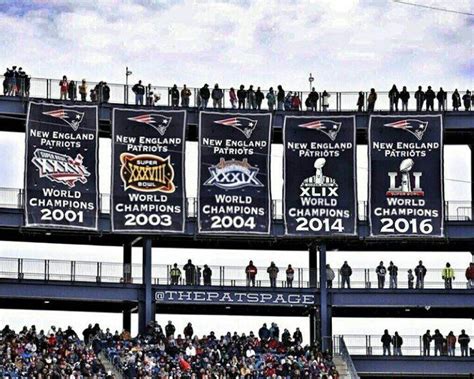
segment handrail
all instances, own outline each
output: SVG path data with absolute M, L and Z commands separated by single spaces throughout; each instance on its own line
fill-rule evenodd
M 345 343 L 344 339 L 342 335 L 341 335 L 337 337 L 339 340 L 339 353 L 346 363 L 349 374 L 351 379 L 360 379 L 350 354 Z

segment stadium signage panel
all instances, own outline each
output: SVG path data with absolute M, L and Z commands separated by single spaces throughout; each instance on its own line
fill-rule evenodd
M 97 230 L 99 201 L 98 180 L 98 111 L 96 106 L 71 106 L 30 102 L 28 110 L 26 129 L 25 176 L 25 226 L 65 229 Z
M 185 224 L 185 191 L 184 168 L 186 111 L 163 111 L 122 109 L 114 108 L 112 118 L 112 171 L 111 206 L 112 230 L 127 233 L 151 233 L 155 232 L 171 233 L 184 232 Z
M 231 234 L 269 234 L 271 223 L 270 175 L 269 171 L 271 120 L 271 114 L 201 112 L 199 120 L 199 187 L 198 224 L 200 233 Z
M 250 304 L 257 305 L 281 305 L 304 306 L 315 304 L 315 295 L 309 294 L 278 292 L 268 292 L 222 291 L 194 290 L 167 290 L 165 291 L 156 291 L 154 298 L 157 303 L 209 304 L 242 305 Z
M 371 115 L 369 126 L 369 222 L 372 236 L 401 237 L 444 237 L 443 166 L 443 127 L 441 115 L 423 115 L 395 116 Z
M 285 230 L 287 235 L 308 236 L 322 236 L 355 235 L 357 222 L 356 187 L 356 138 L 355 116 L 286 116 L 284 123 L 284 191 L 283 195 Z

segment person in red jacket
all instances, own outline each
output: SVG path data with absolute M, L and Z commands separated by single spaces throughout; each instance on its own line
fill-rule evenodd
M 465 275 L 468 282 L 468 288 L 473 289 L 474 289 L 474 262 L 471 262 L 469 266 L 466 270 Z
M 252 260 L 251 260 L 245 270 L 247 282 L 247 286 L 250 286 L 251 283 L 254 288 L 255 286 L 255 279 L 258 269 L 257 271 L 256 265 L 255 267 Z

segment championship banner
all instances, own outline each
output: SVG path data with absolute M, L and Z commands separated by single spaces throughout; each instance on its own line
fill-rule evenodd
M 441 115 L 421 115 L 393 116 L 371 115 L 369 126 L 369 217 L 371 236 L 402 237 L 444 237 L 443 163 L 443 127 Z
M 344 235 L 355 235 L 357 222 L 356 183 L 356 135 L 355 116 L 286 116 L 284 122 L 283 138 L 284 148 L 284 183 L 283 196 L 285 233 L 289 235 L 318 237 Z
M 112 230 L 127 233 L 183 233 L 185 228 L 185 194 L 184 165 L 185 143 L 186 111 L 164 111 L 121 109 L 114 108 L 112 118 L 112 173 L 111 206 Z
M 98 115 L 97 106 L 71 106 L 30 102 L 28 110 L 26 130 L 25 189 L 25 226 L 55 228 L 97 230 L 99 201 L 98 180 Z
M 270 176 L 269 168 L 270 150 L 271 114 L 201 112 L 199 122 L 199 203 L 198 224 L 200 233 L 249 234 L 270 234 L 271 221 Z

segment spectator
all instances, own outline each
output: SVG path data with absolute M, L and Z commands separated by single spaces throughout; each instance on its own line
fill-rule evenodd
M 382 345 L 383 349 L 383 353 L 384 357 L 386 355 L 390 356 L 391 354 L 391 348 L 390 344 L 392 343 L 392 338 L 388 332 L 388 331 L 386 328 L 383 335 L 381 338 Z
M 279 333 L 280 333 L 278 325 L 274 322 L 272 322 L 271 327 L 269 330 L 270 334 L 270 338 L 274 339 L 278 341 L 279 339 Z
M 287 347 L 291 346 L 292 343 L 291 338 L 290 332 L 285 328 L 283 333 L 282 336 L 282 343 L 283 343 L 285 347 Z
M 64 75 L 62 79 L 59 83 L 60 91 L 60 100 L 67 100 L 68 90 L 68 86 L 69 84 L 66 76 Z
M 83 102 L 87 100 L 87 91 L 88 87 L 87 86 L 86 79 L 82 79 L 81 83 L 79 86 L 79 93 L 81 97 L 81 101 Z
M 399 335 L 396 331 L 393 337 L 392 344 L 393 344 L 394 356 L 402 356 L 402 353 L 401 348 L 403 344 L 403 338 L 400 336 Z
M 213 91 L 212 89 L 212 94 L 211 96 L 213 100 L 213 108 L 218 108 L 218 109 L 222 108 L 222 100 L 224 95 L 222 89 L 219 88 L 218 84 L 215 84 Z
M 309 110 L 313 111 L 317 111 L 317 103 L 319 99 L 319 96 L 314 87 L 313 87 L 311 92 L 309 94 L 307 100 L 307 106 Z
M 447 265 L 446 266 L 442 271 L 442 278 L 445 282 L 445 289 L 452 289 L 452 281 L 455 280 L 455 275 L 454 271 L 449 262 L 445 264 Z
M 270 285 L 272 288 L 276 287 L 276 281 L 279 270 L 278 268 L 273 261 L 272 261 L 270 265 L 267 269 L 267 273 L 269 274 L 270 284 Z
M 422 88 L 420 85 L 415 93 L 416 105 L 416 110 L 421 112 L 425 98 L 425 94 L 422 90 Z
M 285 91 L 283 89 L 281 85 L 278 85 L 277 90 L 278 88 L 277 95 L 277 109 L 280 110 L 284 110 Z
M 342 279 L 342 288 L 345 288 L 346 283 L 347 284 L 347 288 L 350 289 L 350 277 L 352 274 L 352 270 L 350 266 L 348 265 L 347 261 L 344 261 L 344 263 L 341 268 L 340 270 L 340 274 Z
M 185 351 L 186 356 L 191 357 L 197 356 L 196 355 L 196 349 L 191 342 L 190 344 L 189 342 L 188 346 Z
M 252 260 L 250 260 L 248 265 L 245 270 L 246 275 L 247 285 L 248 286 L 252 285 L 252 287 L 255 287 L 255 280 L 258 269 L 254 265 Z
M 181 106 L 184 107 L 189 107 L 190 99 L 190 98 L 192 94 L 191 92 L 187 87 L 185 83 L 183 86 L 183 88 L 181 91 Z
M 203 276 L 203 284 L 209 286 L 213 285 L 211 283 L 212 271 L 210 267 L 206 264 L 204 265 Z
M 455 348 L 457 340 L 453 333 L 453 331 L 450 331 L 446 338 L 447 350 L 448 356 L 455 356 Z
M 17 66 L 12 66 L 12 70 L 10 70 L 9 77 L 8 95 L 11 96 L 16 96 L 17 92 L 17 83 L 18 73 L 16 69 Z
M 240 85 L 240 89 L 237 91 L 238 105 L 238 109 L 245 109 L 245 101 L 247 97 L 247 92 L 244 88 L 244 85 Z
M 12 74 L 12 70 L 10 70 L 7 66 L 5 73 L 4 72 L 3 89 L 3 95 L 6 96 L 9 92 L 9 88 Z
M 463 357 L 467 357 L 468 355 L 468 348 L 470 340 L 470 337 L 466 334 L 464 329 L 463 329 L 458 337 L 458 343 L 460 344 L 461 352 L 461 356 Z
M 299 97 L 298 93 L 295 92 L 295 93 L 292 99 L 292 110 L 298 111 L 302 109 L 302 103 L 300 98 Z
M 427 271 L 421 260 L 420 259 L 418 266 L 416 266 L 414 272 L 415 272 L 416 280 L 416 288 L 419 289 L 423 289 L 424 287 L 424 279 Z
M 422 336 L 423 350 L 423 356 L 430 356 L 430 346 L 432 339 L 430 332 L 430 330 L 427 330 L 425 334 Z
M 253 85 L 250 85 L 248 90 L 247 93 L 247 97 L 248 105 L 249 109 L 256 109 L 256 97 L 255 92 L 253 89 Z
M 474 289 L 474 262 L 471 262 L 468 268 L 466 269 L 465 276 L 467 280 L 467 288 Z
M 398 285 L 398 280 L 397 282 L 398 274 L 398 268 L 396 265 L 395 266 L 391 260 L 388 268 L 389 278 L 390 281 L 389 286 L 392 289 L 396 289 Z
M 235 109 L 238 99 L 237 101 L 237 96 L 234 88 L 232 87 L 231 86 L 229 93 L 229 98 L 231 105 L 232 109 Z
M 183 333 L 185 338 L 191 339 L 193 337 L 194 333 L 191 322 L 190 324 L 189 322 L 185 328 L 184 327 Z
M 168 337 L 166 338 L 173 337 L 176 330 L 176 329 L 171 320 L 169 320 L 167 326 L 166 324 L 165 329 L 166 337 Z
M 95 89 L 96 88 L 94 88 L 90 90 L 90 98 L 91 102 L 96 102 L 97 100 L 97 93 Z
M 202 109 L 206 109 L 207 107 L 210 96 L 209 84 L 208 86 L 207 82 L 200 90 L 199 92 L 201 100 L 201 103 L 200 108 Z
M 292 288 L 292 285 L 294 277 L 294 270 L 291 265 L 292 264 L 289 264 L 287 269 L 286 270 L 287 286 L 291 288 Z
M 402 102 L 402 111 L 408 111 L 408 102 L 410 98 L 410 94 L 407 90 L 406 86 L 403 86 L 402 91 L 401 91 L 399 96 Z
M 414 276 L 411 269 L 409 269 L 408 272 L 408 287 L 409 289 L 413 289 L 414 285 Z
M 335 277 L 335 273 L 334 272 L 328 263 L 327 265 L 326 263 L 326 272 L 327 288 L 332 288 L 332 283 Z
M 146 105 L 149 106 L 153 106 L 154 102 L 154 92 L 151 83 L 149 83 L 146 88 Z
M 265 322 L 259 330 L 258 334 L 263 346 L 263 344 L 267 342 L 270 337 L 270 332 Z
M 321 96 L 321 101 L 323 108 L 323 112 L 325 112 L 328 110 L 329 106 L 329 99 L 331 96 L 331 94 L 327 93 L 326 90 L 324 90 Z
M 194 284 L 198 286 L 201 285 L 201 267 L 196 265 L 195 274 Z
M 261 110 L 261 107 L 263 100 L 265 97 L 260 87 L 258 87 L 256 92 L 255 93 L 256 109 Z
M 76 100 L 77 96 L 77 88 L 75 82 L 72 80 L 71 80 L 68 85 L 68 94 L 69 100 L 73 102 Z
M 92 324 L 89 324 L 87 328 L 83 331 L 84 342 L 87 346 L 89 344 L 90 338 L 94 333 L 92 328 Z M 49 335 L 53 334 L 55 334 L 50 332 Z
M 293 95 L 292 91 L 289 91 L 286 96 L 284 102 L 284 107 L 285 111 L 289 111 L 292 110 L 293 102 Z
M 374 111 L 375 103 L 377 99 L 377 95 L 374 88 L 371 88 L 367 101 L 368 102 L 368 106 L 367 109 L 369 113 Z
M 443 89 L 441 86 L 440 89 L 437 94 L 436 97 L 438 101 L 438 111 L 445 111 L 445 106 L 447 99 L 447 94 Z
M 363 112 L 364 102 L 364 93 L 361 91 L 358 96 L 357 104 L 356 104 L 358 108 L 358 112 Z
M 132 88 L 133 93 L 134 91 L 135 97 L 135 105 L 143 105 L 143 99 L 145 91 L 145 87 L 142 85 L 142 81 L 140 79 Z
M 457 89 L 456 88 L 452 96 L 452 101 L 453 111 L 459 111 L 459 107 L 461 106 L 461 98 L 459 93 Z
M 471 92 L 468 90 L 465 91 L 467 92 L 463 96 L 462 98 L 465 109 L 465 111 L 469 111 L 471 107 Z
M 397 113 L 398 111 L 398 103 L 400 96 L 400 94 L 395 84 L 394 84 L 392 88 L 389 92 L 388 94 L 390 105 L 390 110 L 391 112 L 395 110 Z
M 426 104 L 426 111 L 430 111 L 428 110 L 434 111 L 434 99 L 436 98 L 436 94 L 435 93 L 432 89 L 431 86 L 428 86 L 428 88 L 425 94 Z
M 177 107 L 179 106 L 180 92 L 178 89 L 176 84 L 174 84 L 172 88 L 169 89 L 169 93 L 171 101 L 171 106 L 173 107 Z
M 171 285 L 178 285 L 181 277 L 181 272 L 179 268 L 178 267 L 177 263 L 174 263 L 174 264 L 170 271 L 171 283 Z
M 386 273 L 387 271 L 383 264 L 382 260 L 379 265 L 379 266 L 376 267 L 376 272 L 378 280 L 378 288 L 383 290 L 384 286 Z
M 299 328 L 300 327 L 297 327 L 293 335 L 293 339 L 296 345 L 301 345 L 303 341 L 303 337 L 301 332 Z
M 18 71 L 18 79 L 19 95 L 23 97 L 24 97 L 27 92 L 26 90 L 27 78 L 25 71 L 24 72 L 21 66 Z
M 266 96 L 267 102 L 268 107 L 269 111 L 273 111 L 275 107 L 276 99 L 273 87 L 270 87 L 268 92 Z
M 189 259 L 186 265 L 183 266 L 183 270 L 185 273 L 186 286 L 187 285 L 194 285 L 195 278 L 196 274 L 196 268 L 194 264 L 192 263 L 191 259 Z
M 434 355 L 437 356 L 439 351 L 440 356 L 441 355 L 443 355 L 443 348 L 444 338 L 443 336 L 437 328 L 432 338 L 432 339 L 434 342 Z
M 110 88 L 107 83 L 108 82 L 103 82 L 103 86 L 102 90 L 103 100 L 104 103 L 108 103 L 110 98 Z

